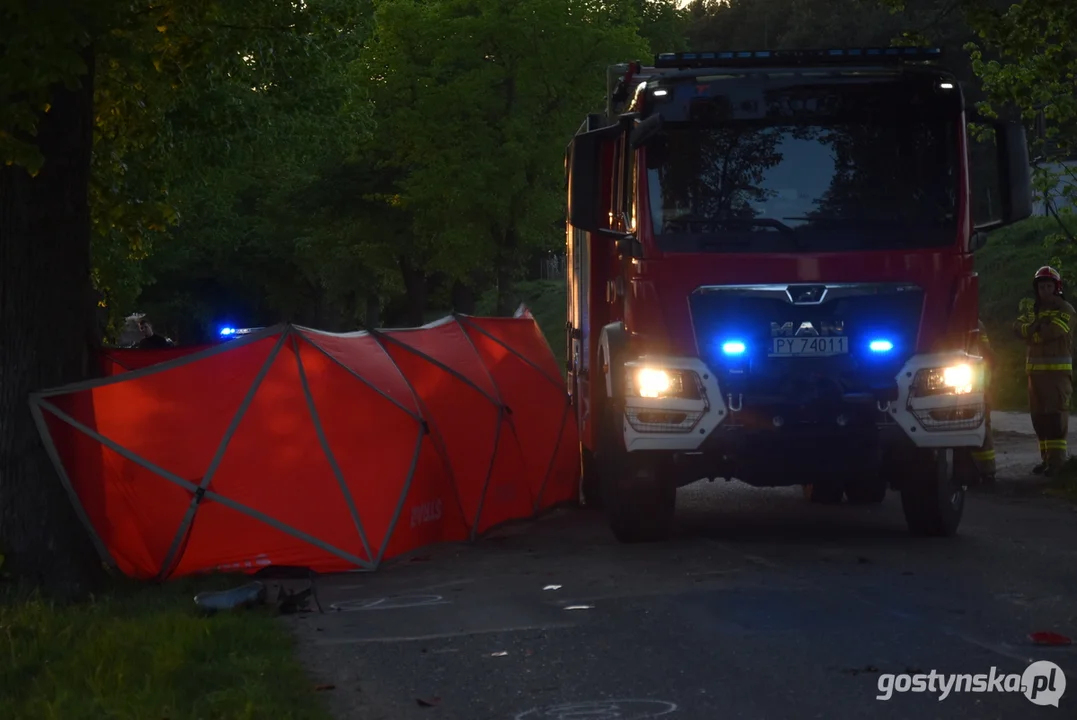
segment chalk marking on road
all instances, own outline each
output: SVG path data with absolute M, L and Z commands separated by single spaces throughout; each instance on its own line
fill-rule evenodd
M 408 588 L 403 590 L 403 592 L 410 593 L 426 593 L 435 590 L 458 585 L 473 584 L 476 580 L 472 578 L 464 578 L 456 580 L 445 582 L 419 588 Z M 371 590 L 371 583 L 360 585 L 326 586 L 333 591 L 358 590 Z
M 420 607 L 426 607 L 438 605 L 451 604 L 450 600 L 445 600 L 441 595 L 412 595 L 406 596 L 371 598 L 335 603 L 330 605 L 331 609 L 341 611 L 387 610 L 394 609 L 408 609 Z
M 673 713 L 678 710 L 678 706 L 670 701 L 642 699 L 615 699 L 568 703 L 531 709 L 515 715 L 513 720 L 648 720 Z
M 314 643 L 318 646 L 330 646 L 373 643 L 397 643 L 443 639 L 498 633 L 569 628 L 576 628 L 579 623 L 567 622 L 552 622 L 543 624 L 495 628 L 478 630 L 472 630 L 411 636 L 373 637 L 347 637 L 319 640 Z
M 581 605 L 590 604 L 601 601 L 618 600 L 630 600 L 640 598 L 648 598 L 680 595 L 684 592 L 684 588 L 666 588 L 655 590 L 648 590 L 636 592 L 623 592 L 573 597 L 569 599 L 560 599 L 546 602 L 547 604 L 563 610 L 568 605 Z

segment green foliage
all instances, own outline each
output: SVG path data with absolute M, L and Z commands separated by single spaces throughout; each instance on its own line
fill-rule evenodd
M 9 0 L 0 7 L 0 27 L 5 28 L 0 40 L 0 137 L 0 162 L 24 166 L 36 176 L 44 159 L 34 142 L 40 116 L 51 109 L 52 87 L 57 84 L 76 85 L 88 70 L 84 52 L 103 16 L 113 9 L 107 0 L 103 0 L 77 12 L 66 10 L 58 0 Z
M 338 0 L 317 0 L 298 8 L 288 4 L 272 7 L 276 11 L 251 15 L 252 5 L 221 8 L 213 22 L 212 64 L 188 74 L 166 120 L 174 138 L 169 159 L 170 194 L 183 220 L 170 234 L 172 239 L 144 263 L 142 307 L 162 319 L 183 339 L 194 340 L 221 316 L 222 307 L 242 306 L 265 312 L 265 322 L 296 318 L 302 306 L 311 303 L 326 268 L 334 267 L 312 249 L 320 229 L 291 200 L 297 189 L 315 181 L 323 164 L 340 157 L 372 128 L 370 103 L 349 78 L 349 66 L 358 56 L 370 19 L 370 6 Z
M 95 279 L 116 315 L 143 308 L 166 315 L 193 336 L 220 316 L 222 304 L 268 323 L 282 318 L 348 325 L 361 321 L 360 309 L 371 296 L 383 305 L 404 293 L 415 296 L 415 282 L 507 286 L 532 251 L 562 243 L 556 224 L 563 211 L 561 160 L 564 145 L 586 112 L 601 108 L 605 65 L 666 50 L 694 48 L 874 44 L 902 34 L 960 46 L 970 38 L 969 23 L 980 36 L 971 60 L 993 102 L 1043 109 L 1049 123 L 1045 160 L 1073 150 L 1073 53 L 1066 35 L 1075 11 L 1047 0 L 961 4 L 959 13 L 942 0 L 841 0 L 838 6 L 810 0 L 696 0 L 681 10 L 675 0 L 598 4 L 566 0 L 511 6 L 491 0 L 254 2 L 250 0 L 174 0 L 145 6 L 98 0 L 76 10 L 57 2 L 31 3 L 6 3 L 0 24 L 29 30 L 4 37 L 0 96 L 19 99 L 0 108 L 0 147 L 6 161 L 33 165 L 32 129 L 47 101 L 50 83 L 78 81 L 88 47 L 96 61 L 97 126 L 92 195 Z M 1066 232 L 1053 254 L 1066 264 L 1071 251 Z
M 687 37 L 691 22 L 689 14 L 681 7 L 683 3 L 678 0 L 632 0 L 632 6 L 635 16 L 640 20 L 639 35 L 648 43 L 651 55 L 666 52 L 676 52 L 689 50 Z
M 1041 198 L 1052 192 L 1062 199 L 1064 205 L 1077 206 L 1077 170 L 1056 164 L 1077 157 L 1077 94 L 1073 91 L 1077 80 L 1077 5 L 1057 0 L 1021 0 L 1017 2 L 986 2 L 982 0 L 960 0 L 951 6 L 958 9 L 976 38 L 965 44 L 973 71 L 982 84 L 985 100 L 977 105 L 986 117 L 1008 116 L 1020 119 L 1043 132 L 1033 134 L 1030 145 L 1034 162 L 1034 185 Z M 1060 221 L 1059 233 L 1051 240 L 1071 246 L 1076 243 L 1077 223 Z M 894 8 L 905 7 L 903 0 L 880 0 L 881 4 Z M 1066 256 L 1073 252 L 1072 247 L 1058 248 Z
M 239 0 L 175 0 L 144 6 L 97 0 L 77 12 L 57 3 L 7 3 L 0 24 L 48 28 L 1 41 L 18 51 L 0 58 L 0 66 L 30 71 L 0 73 L 2 95 L 21 99 L 0 109 L 0 145 L 8 162 L 32 162 L 15 141 L 26 141 L 52 82 L 77 80 L 85 46 L 94 49 L 98 111 L 93 193 L 95 278 L 116 316 L 141 308 L 168 320 L 182 338 L 192 338 L 229 311 L 252 323 L 291 319 L 330 327 L 360 324 L 367 301 L 385 306 L 403 295 L 422 304 L 415 282 L 440 295 L 454 282 L 505 289 L 496 310 L 512 310 L 510 283 L 532 251 L 561 246 L 563 148 L 585 113 L 602 107 L 606 65 L 671 49 L 876 44 L 897 36 L 943 43 L 952 50 L 976 38 L 973 59 L 956 67 L 974 100 L 980 92 L 973 65 L 993 101 L 1046 106 L 1052 153 L 1071 148 L 1073 94 L 1063 92 L 1074 68 L 1065 33 L 1074 11 L 1046 0 L 952 5 L 942 0 L 841 0 L 837 6 L 812 0 L 695 0 L 682 9 L 676 0 L 600 4 L 563 0 L 511 5 L 489 0 L 314 0 L 301 4 Z M 1062 264 L 1073 263 L 1069 240 L 1049 252 Z
M 327 709 L 293 655 L 293 640 L 286 626 L 264 609 L 219 614 L 207 619 L 196 614 L 191 597 L 208 584 L 180 581 L 166 586 L 116 590 L 87 604 L 62 606 L 34 598 L 0 598 L 0 689 L 5 701 L 0 716 L 28 720 L 56 718 L 67 720 L 119 720 L 225 718 L 293 718 L 297 720 L 329 720 Z M 211 585 L 222 588 L 228 578 L 220 578 Z
M 250 24 L 240 3 L 214 21 L 214 44 L 203 52 L 207 72 L 187 72 L 165 119 L 170 139 L 168 199 L 179 215 L 166 243 L 158 236 L 149 259 L 128 264 L 125 277 L 143 288 L 138 304 L 183 340 L 204 333 L 213 322 L 267 323 L 285 319 L 341 330 L 362 324 L 367 304 L 386 306 L 402 295 L 421 306 L 429 284 L 460 282 L 480 290 L 493 283 L 508 284 L 532 249 L 561 246 L 564 235 L 553 225 L 563 216 L 562 157 L 566 142 L 586 113 L 602 106 L 606 64 L 647 56 L 647 40 L 664 48 L 680 36 L 684 18 L 671 0 L 605 8 L 572 0 L 555 0 L 511 8 L 499 2 L 383 2 L 371 4 L 325 0 L 305 3 L 306 32 L 275 36 L 262 30 L 285 21 L 261 18 L 256 29 L 232 34 L 229 28 Z M 124 261 L 141 255 L 127 247 L 110 253 L 103 247 L 96 257 Z M 644 39 L 635 33 L 641 16 L 650 21 Z
M 604 74 L 608 65 L 644 55 L 648 47 L 638 36 L 631 10 L 572 0 L 543 0 L 511 5 L 495 0 L 445 0 L 427 3 L 410 0 L 386 0 L 377 6 L 374 37 L 357 71 L 357 81 L 368 87 L 378 109 L 378 141 L 392 154 L 386 164 L 400 173 L 399 200 L 413 216 L 413 230 L 427 269 L 435 268 L 452 279 L 467 280 L 475 270 L 492 263 L 500 281 L 512 273 L 529 249 L 561 242 L 560 235 L 547 229 L 563 214 L 563 156 L 565 144 L 586 113 L 601 105 Z
M 261 256 L 267 239 L 284 243 L 267 254 L 274 260 L 307 269 L 296 254 L 294 233 L 286 233 L 266 209 L 312 177 L 322 159 L 343 153 L 349 137 L 369 127 L 370 105 L 348 79 L 349 66 L 359 51 L 372 10 L 369 4 L 344 0 L 312 0 L 302 3 L 243 0 L 176 0 L 144 5 L 98 0 L 77 7 L 57 2 L 8 2 L 0 12 L 4 36 L 0 43 L 0 160 L 36 171 L 41 161 L 33 140 L 37 121 L 47 109 L 53 84 L 87 82 L 92 64 L 96 109 L 91 202 L 95 283 L 113 312 L 112 322 L 132 310 L 142 288 L 156 278 L 144 262 L 157 247 L 171 250 L 156 269 L 205 269 L 212 242 L 227 234 L 215 247 L 234 247 L 238 236 L 250 235 L 252 216 L 275 231 L 258 237 Z M 294 294 L 294 286 L 276 287 L 264 271 L 255 274 L 260 290 L 278 289 L 278 297 Z M 236 218 L 236 208 L 253 195 L 265 204 L 256 212 Z M 197 239 L 194 246 L 179 250 L 167 248 L 182 220 L 181 240 Z M 226 268 L 236 263 L 220 262 L 213 267 Z
M 1056 163 L 1077 157 L 1077 94 L 1074 90 L 1077 79 L 1077 6 L 1052 0 L 1023 0 L 999 12 L 973 3 L 966 10 L 970 23 L 978 32 L 981 42 L 967 44 L 974 70 L 981 79 L 989 99 L 980 109 L 991 117 L 1009 110 L 1034 127 L 1039 119 L 1042 133 L 1032 136 L 1031 149 L 1035 164 L 1034 185 L 1039 195 L 1044 198 L 1055 191 L 1069 208 L 1077 205 L 1077 171 Z M 1077 258 L 1077 224 L 1059 214 L 1057 231 L 1048 239 L 1063 262 Z M 1000 59 L 987 59 L 985 49 L 995 50 Z

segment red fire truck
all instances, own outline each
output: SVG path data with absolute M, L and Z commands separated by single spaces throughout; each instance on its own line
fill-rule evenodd
M 918 535 L 953 536 L 961 520 L 974 450 L 986 435 L 982 358 L 975 354 L 979 291 L 972 256 L 989 230 L 1031 215 L 1028 149 L 1022 125 L 974 118 L 953 75 L 937 65 L 942 50 L 927 48 L 863 48 L 830 50 L 659 54 L 651 68 L 635 62 L 610 68 L 607 112 L 588 116 L 566 150 L 568 287 L 567 381 L 582 433 L 584 502 L 604 505 L 613 533 L 623 542 L 661 540 L 672 530 L 677 489 L 701 479 L 736 479 L 757 487 L 805 485 L 818 502 L 882 502 L 888 489 L 899 491 L 909 531 Z M 997 171 L 969 173 L 972 121 L 994 124 L 994 148 L 989 154 Z M 995 211 L 989 221 L 974 223 L 973 196 L 990 197 Z

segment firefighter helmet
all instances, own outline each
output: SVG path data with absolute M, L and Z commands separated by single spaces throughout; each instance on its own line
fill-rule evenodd
M 1061 275 L 1057 270 L 1049 266 L 1043 266 L 1035 273 L 1034 280 L 1034 287 L 1041 280 L 1048 279 L 1054 281 L 1055 285 L 1055 293 L 1061 295 L 1063 287 L 1063 283 Z

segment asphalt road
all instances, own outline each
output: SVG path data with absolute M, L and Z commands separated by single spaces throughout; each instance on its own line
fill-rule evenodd
M 1011 462 L 999 492 L 971 494 L 958 538 L 925 540 L 908 537 L 897 496 L 876 507 L 820 507 L 805 502 L 798 489 L 757 490 L 735 483 L 699 483 L 680 491 L 677 536 L 665 544 L 626 546 L 613 541 L 600 515 L 580 510 L 559 511 L 539 520 L 509 528 L 476 545 L 440 547 L 368 574 L 322 579 L 317 586 L 324 612 L 290 617 L 317 683 L 324 683 L 341 720 L 409 720 L 416 717 L 461 720 L 768 720 L 880 718 L 1077 718 L 1077 647 L 1033 646 L 1028 633 L 1048 630 L 1077 638 L 1077 511 L 1039 496 Z M 1039 659 L 1057 663 L 1071 682 L 1057 707 L 1033 705 L 1021 692 L 895 692 L 889 700 L 876 699 L 886 674 L 1019 674 Z M 1017 427 L 1000 434 L 999 453 L 1016 459 L 1031 441 Z

